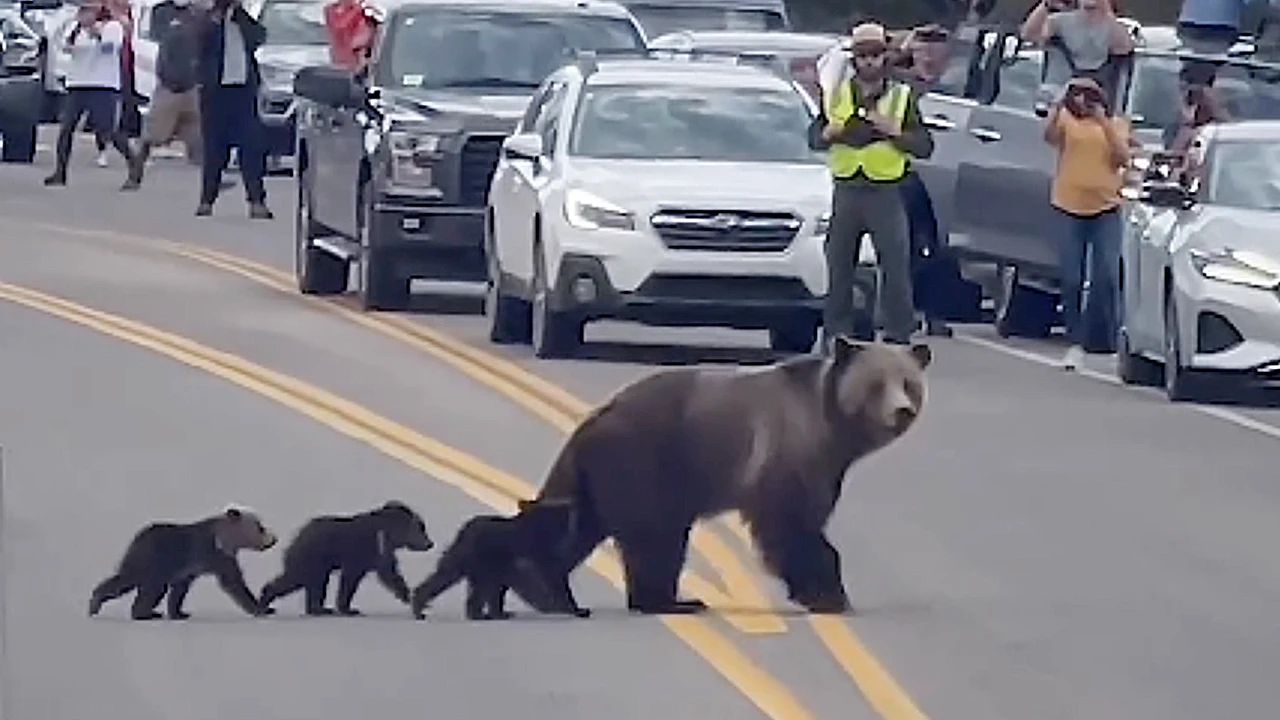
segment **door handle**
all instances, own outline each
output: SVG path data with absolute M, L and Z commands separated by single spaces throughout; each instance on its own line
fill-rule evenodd
M 936 114 L 929 116 L 925 116 L 922 122 L 929 128 L 946 131 L 953 130 L 956 128 L 956 123 L 952 121 L 944 114 Z
M 976 127 L 969 130 L 970 134 L 984 142 L 992 142 L 1001 140 L 1002 136 L 1000 133 L 990 128 L 980 127 Z

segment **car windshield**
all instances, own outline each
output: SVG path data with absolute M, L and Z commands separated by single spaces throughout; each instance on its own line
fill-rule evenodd
M 1214 145 L 1208 164 L 1204 190 L 1206 203 L 1242 209 L 1280 211 L 1280 144 L 1272 142 L 1250 141 L 1224 141 Z
M 773 10 L 728 8 L 712 6 L 684 5 L 674 6 L 644 3 L 626 3 L 628 8 L 640 23 L 649 37 L 653 37 L 683 30 L 700 31 L 723 30 L 749 31 L 780 30 L 785 28 L 785 21 L 781 14 Z
M 584 93 L 570 147 L 572 155 L 606 159 L 642 159 L 821 164 L 823 156 L 809 148 L 806 134 L 812 116 L 799 93 L 783 90 L 660 85 L 646 86 L 589 86 Z
M 609 17 L 564 13 L 535 14 L 531 12 L 443 10 L 427 10 L 401 15 L 396 19 L 389 38 L 389 52 L 380 69 L 382 82 L 388 86 L 423 88 L 469 87 L 534 89 L 551 73 L 563 65 L 573 50 L 622 50 L 644 48 L 644 40 L 630 20 L 623 17 Z
M 277 45 L 325 45 L 329 42 L 323 16 L 324 4 L 308 2 L 268 2 L 263 6 L 259 20 L 266 31 L 266 44 Z
M 1183 62 L 1175 57 L 1140 55 L 1135 63 L 1130 93 L 1130 114 L 1135 128 L 1166 130 L 1180 123 L 1182 89 L 1179 74 Z M 1280 73 L 1240 63 L 1216 63 L 1217 67 L 1212 91 L 1230 120 L 1280 119 Z

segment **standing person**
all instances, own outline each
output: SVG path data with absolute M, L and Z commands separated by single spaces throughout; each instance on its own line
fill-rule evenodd
M 122 68 L 120 54 L 124 39 L 124 28 L 98 0 L 89 0 L 78 8 L 75 22 L 67 34 L 65 45 L 71 57 L 65 80 L 67 90 L 57 138 L 55 171 L 43 180 L 46 186 L 65 186 L 75 130 L 83 115 L 87 117 L 87 126 L 105 146 L 108 142 L 130 163 L 133 159 L 126 139 L 118 124 Z
M 1185 155 L 1193 139 L 1201 128 L 1209 124 L 1228 121 L 1228 116 L 1214 95 L 1211 86 L 1198 81 L 1194 74 L 1183 71 L 1182 76 L 1182 90 L 1180 111 L 1177 124 L 1165 129 L 1163 137 L 1167 151 L 1180 155 Z
M 135 81 L 135 64 L 133 46 L 134 23 L 129 0 L 104 0 L 112 18 L 121 23 L 124 33 L 124 38 L 121 49 L 121 92 L 119 126 L 126 137 L 132 138 L 141 133 L 141 117 Z
M 362 69 L 366 61 L 373 42 L 376 28 L 376 21 L 372 13 L 361 0 L 335 0 L 324 7 L 324 19 L 329 38 L 330 59 L 332 63 L 356 73 Z
M 202 24 L 198 69 L 200 109 L 204 142 L 201 190 L 196 216 L 210 216 L 221 185 L 222 174 L 228 164 L 231 147 L 236 147 L 251 219 L 269 219 L 274 217 L 266 204 L 264 133 L 258 111 L 258 95 L 261 79 L 255 53 L 266 37 L 266 30 L 235 0 L 215 0 L 206 22 Z
M 1103 81 L 1102 74 L 1112 56 L 1128 55 L 1134 51 L 1135 41 L 1130 32 L 1117 18 L 1111 0 L 1042 0 L 1030 12 L 1023 23 L 1020 36 L 1050 50 L 1055 48 L 1065 55 L 1066 67 L 1056 61 L 1057 53 L 1046 53 L 1045 83 L 1056 86 L 1073 76 L 1092 75 Z M 1106 88 L 1108 99 L 1115 96 L 1114 88 Z
M 933 152 L 933 139 L 921 121 L 916 95 L 909 85 L 891 79 L 888 58 L 889 43 L 884 27 L 875 23 L 863 23 L 852 29 L 850 39 L 852 75 L 823 90 L 824 125 L 814 143 L 827 149 L 828 163 L 834 182 L 831 217 L 825 249 L 829 281 L 824 316 L 824 339 L 827 344 L 836 336 L 854 334 L 853 281 L 863 233 L 869 233 L 875 246 L 883 280 L 881 294 L 886 342 L 908 343 L 915 328 L 911 283 L 910 242 L 900 186 L 909 168 L 909 156 L 928 158 Z
M 1051 203 L 1061 214 L 1069 229 L 1062 259 L 1062 301 L 1065 331 L 1071 344 L 1061 363 L 1066 370 L 1073 370 L 1080 364 L 1093 329 L 1101 328 L 1109 339 L 1114 337 L 1119 316 L 1119 273 L 1122 224 L 1119 210 L 1124 169 L 1129 161 L 1128 125 L 1123 119 L 1111 117 L 1102 88 L 1090 78 L 1076 78 L 1069 82 L 1062 98 L 1051 108 L 1045 129 L 1045 140 L 1058 151 L 1057 165 L 1052 184 Z M 1091 259 L 1089 273 L 1089 302 L 1082 308 L 1086 255 Z
M 206 21 L 201 12 L 193 8 L 190 0 L 165 0 L 153 9 L 153 36 L 159 39 L 156 66 L 157 83 L 153 92 L 150 109 L 143 129 L 141 146 L 130 169 L 129 182 L 125 185 L 131 189 L 141 186 L 146 163 L 153 149 L 180 137 L 186 144 L 189 154 L 195 154 L 198 160 L 201 142 L 200 125 L 200 102 L 197 88 L 199 55 L 198 45 L 202 23 Z

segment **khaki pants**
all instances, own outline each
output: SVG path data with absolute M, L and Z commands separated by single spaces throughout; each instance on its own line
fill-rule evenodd
M 202 145 L 198 91 L 194 89 L 180 93 L 176 93 L 158 84 L 153 95 L 142 136 L 143 141 L 152 146 L 163 146 L 175 139 L 182 139 L 187 149 L 188 158 L 194 161 L 199 159 Z

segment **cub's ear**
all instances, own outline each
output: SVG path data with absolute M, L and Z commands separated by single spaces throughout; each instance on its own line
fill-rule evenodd
M 841 365 L 849 363 L 855 360 L 868 346 L 868 344 L 848 337 L 843 335 L 838 335 L 833 338 L 832 345 L 832 356 L 836 364 Z
M 910 346 L 910 353 L 912 357 L 917 363 L 922 370 L 928 368 L 933 358 L 931 350 L 927 344 L 917 343 Z
M 230 506 L 225 509 L 224 514 L 227 519 L 232 520 L 240 520 L 244 515 L 244 510 L 236 506 Z

